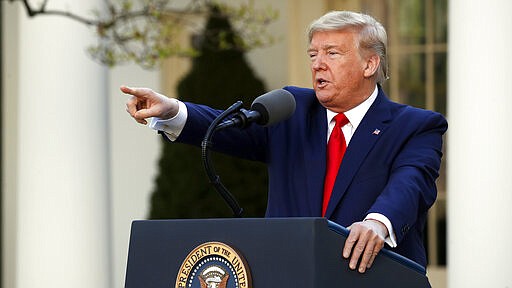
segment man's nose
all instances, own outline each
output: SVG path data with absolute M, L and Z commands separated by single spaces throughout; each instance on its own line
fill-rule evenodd
M 324 56 L 318 53 L 312 61 L 311 65 L 312 69 L 317 70 L 325 69 L 326 65 L 325 66 Z

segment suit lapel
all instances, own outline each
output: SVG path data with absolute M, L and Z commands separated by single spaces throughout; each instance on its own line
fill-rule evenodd
M 304 143 L 304 156 L 306 168 L 306 172 L 307 191 L 311 216 L 317 216 L 321 215 L 321 211 L 323 194 L 323 189 L 326 166 L 326 146 L 327 132 L 326 109 L 316 102 L 307 118 L 305 130 L 306 128 Z
M 388 104 L 389 103 L 381 89 L 377 98 L 368 111 L 359 125 L 352 138 L 348 146 L 338 173 L 329 204 L 325 215 L 328 219 L 333 213 L 335 208 L 342 199 L 360 166 L 381 135 L 386 131 L 391 115 Z

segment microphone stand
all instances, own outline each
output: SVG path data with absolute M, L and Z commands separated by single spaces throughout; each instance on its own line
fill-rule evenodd
M 206 172 L 211 183 L 229 206 L 233 212 L 235 217 L 240 218 L 242 215 L 243 210 L 240 206 L 235 198 L 221 182 L 219 175 L 217 175 L 213 166 L 210 159 L 210 149 L 213 143 L 211 141 L 213 135 L 216 131 L 227 127 L 219 124 L 222 120 L 234 112 L 240 110 L 243 104 L 242 101 L 238 101 L 232 105 L 218 116 L 210 125 L 207 131 L 201 144 L 202 156 L 203 164 Z

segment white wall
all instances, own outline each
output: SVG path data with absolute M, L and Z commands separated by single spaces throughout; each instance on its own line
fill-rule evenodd
M 157 171 L 157 164 L 160 154 L 160 137 L 157 133 L 145 126 L 136 123 L 125 111 L 125 103 L 128 98 L 119 91 L 119 85 L 128 85 L 136 87 L 150 87 L 158 90 L 160 86 L 160 74 L 158 70 L 148 71 L 134 65 L 123 65 L 110 70 L 109 96 L 110 104 L 110 130 L 111 196 L 111 206 L 113 237 L 112 241 L 114 283 L 114 287 L 124 287 L 124 282 L 131 222 L 140 219 L 146 219 L 149 213 L 150 197 Z
M 288 58 L 287 53 L 289 45 L 287 32 L 287 23 L 289 15 L 289 6 L 288 1 L 281 1 L 261 0 L 259 1 L 255 1 L 256 7 L 263 9 L 270 6 L 271 7 L 279 12 L 279 18 L 274 22 L 268 26 L 269 33 L 275 37 L 277 41 L 271 46 L 252 50 L 247 54 L 247 58 L 251 66 L 255 71 L 258 77 L 264 81 L 268 90 L 278 89 L 289 84 L 287 75 L 288 63 Z
M 248 55 L 248 59 L 257 73 L 265 82 L 269 90 L 281 88 L 286 85 L 292 85 L 306 87 L 312 87 L 311 74 L 309 68 L 309 59 L 306 52 L 308 47 L 307 32 L 307 28 L 312 21 L 327 11 L 327 1 L 291 0 L 270 1 L 272 0 L 256 1 L 258 7 L 264 8 L 269 6 L 275 9 L 279 12 L 279 18 L 268 27 L 270 33 L 279 40 L 272 46 L 251 51 Z

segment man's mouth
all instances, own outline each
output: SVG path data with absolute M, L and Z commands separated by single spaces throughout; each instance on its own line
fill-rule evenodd
M 321 88 L 325 87 L 328 83 L 328 81 L 322 78 L 318 78 L 317 80 L 316 78 L 317 88 Z

